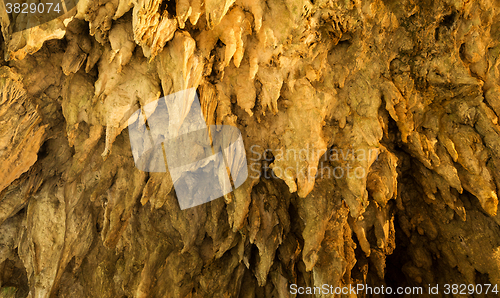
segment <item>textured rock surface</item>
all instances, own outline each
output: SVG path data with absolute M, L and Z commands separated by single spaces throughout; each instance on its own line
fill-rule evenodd
M 500 283 L 500 216 L 497 211 L 500 182 L 500 77 L 500 1 L 488 0 L 385 1 L 233 0 L 115 0 L 105 1 L 81 0 L 68 16 L 11 35 L 5 15 L 0 15 L 3 36 L 0 71 L 0 297 L 288 297 L 291 282 L 306 286 L 365 284 L 376 286 L 423 286 L 450 283 Z M 166 94 L 197 87 L 207 124 L 236 125 L 242 132 L 249 163 L 249 179 L 235 192 L 206 204 L 180 211 L 169 173 L 145 173 L 135 168 L 128 136 L 127 120 L 134 111 Z

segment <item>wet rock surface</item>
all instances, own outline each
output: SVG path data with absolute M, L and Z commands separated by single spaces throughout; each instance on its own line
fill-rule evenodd
M 373 286 L 427 286 L 431 284 L 500 284 L 500 216 L 497 211 L 500 182 L 500 83 L 499 79 L 500 31 L 500 1 L 358 1 L 142 0 L 80 1 L 69 15 L 14 34 L 6 14 L 0 14 L 3 35 L 0 71 L 0 297 L 291 297 L 289 284 L 308 286 L 366 284 Z M 135 168 L 127 127 L 129 117 L 138 109 L 159 98 L 189 88 L 196 88 L 207 125 L 234 125 L 241 131 L 247 155 L 249 176 L 243 185 L 222 198 L 181 211 L 169 173 L 147 173 Z

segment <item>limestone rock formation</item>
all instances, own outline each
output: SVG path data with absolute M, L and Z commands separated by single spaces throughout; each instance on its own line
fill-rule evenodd
M 496 0 L 402 0 L 333 1 L 329 0 L 80 0 L 74 8 L 59 18 L 17 33 L 7 15 L 1 11 L 2 40 L 0 66 L 0 297 L 295 297 L 290 285 L 315 287 L 357 285 L 422 287 L 427 297 L 429 284 L 500 284 L 500 216 L 497 208 L 500 183 L 500 1 Z M 128 120 L 134 112 L 161 97 L 196 87 L 206 123 L 236 126 L 242 132 L 250 175 L 243 185 L 224 197 L 181 211 L 169 173 L 149 173 L 136 169 L 129 140 Z M 493 292 L 482 296 L 468 293 L 464 297 L 497 297 Z M 337 297 L 341 295 L 321 293 L 313 297 Z M 370 297 L 362 292 L 342 297 Z

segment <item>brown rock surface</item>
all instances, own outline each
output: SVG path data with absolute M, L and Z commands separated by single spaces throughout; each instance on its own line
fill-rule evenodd
M 500 0 L 375 1 L 273 0 L 81 0 L 68 16 L 13 34 L 8 16 L 0 12 L 3 37 L 0 64 L 0 297 L 291 297 L 290 284 L 309 286 L 363 284 L 374 286 L 420 286 L 452 284 L 500 284 L 500 216 L 497 211 L 500 182 Z M 214 201 L 181 211 L 169 173 L 147 173 L 135 168 L 127 127 L 131 113 L 160 97 L 193 87 L 197 88 L 206 123 L 237 126 L 243 134 L 250 176 L 238 190 Z M 459 297 L 497 297 L 467 294 Z M 319 294 L 314 297 L 341 297 Z M 366 297 L 361 293 L 347 297 Z

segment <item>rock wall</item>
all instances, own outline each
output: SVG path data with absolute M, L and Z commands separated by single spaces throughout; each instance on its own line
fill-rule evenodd
M 3 36 L 0 75 L 0 297 L 291 297 L 290 284 L 309 286 L 363 284 L 375 286 L 414 286 L 500 283 L 500 217 L 497 212 L 500 177 L 500 83 L 499 79 L 500 31 L 500 1 L 425 0 L 421 1 L 235 0 L 80 0 L 75 8 L 62 17 L 24 31 L 12 32 L 12 21 L 4 13 L 0 15 Z M 241 130 L 247 153 L 250 178 L 232 193 L 211 202 L 180 211 L 169 173 L 144 173 L 135 167 L 127 131 L 128 118 L 135 110 L 159 98 L 189 88 L 197 88 L 206 124 L 234 125 Z

